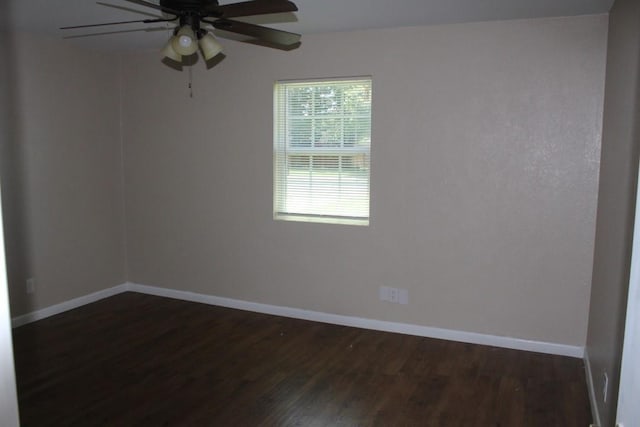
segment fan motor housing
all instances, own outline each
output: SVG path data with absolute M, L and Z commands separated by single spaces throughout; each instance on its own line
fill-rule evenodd
M 160 0 L 160 5 L 166 7 L 170 9 L 181 11 L 196 11 L 200 10 L 203 6 L 218 5 L 218 0 Z

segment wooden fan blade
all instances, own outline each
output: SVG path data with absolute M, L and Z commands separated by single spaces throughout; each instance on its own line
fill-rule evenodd
M 247 23 L 243 22 L 225 19 L 217 19 L 219 20 L 211 21 L 203 20 L 218 29 L 239 34 L 246 35 L 271 44 L 286 47 L 297 44 L 300 40 L 301 36 L 298 34 Z
M 98 32 L 94 32 L 86 34 L 81 34 L 66 36 L 63 37 L 63 39 L 71 39 L 86 38 L 100 36 L 122 34 L 134 33 L 147 32 L 154 32 L 161 31 L 166 32 L 166 28 L 159 27 L 152 28 L 146 27 L 148 28 L 142 28 L 125 30 L 121 30 Z
M 210 5 L 205 7 L 205 11 L 208 16 L 219 18 L 228 18 L 250 16 L 289 12 L 294 12 L 298 10 L 297 6 L 293 2 L 286 0 L 253 0 L 244 2 L 222 5 Z
M 96 3 L 99 5 L 107 7 L 134 13 L 152 17 L 157 18 L 159 18 L 158 13 L 150 13 L 126 7 L 98 1 Z
M 84 28 L 97 27 L 116 25 L 135 23 L 146 23 L 168 22 L 176 20 L 175 19 L 150 19 L 140 20 L 124 21 L 105 23 L 93 24 L 73 26 L 60 27 L 61 30 L 74 29 Z
M 176 10 L 143 0 L 125 0 L 125 1 L 136 4 L 149 7 L 158 10 L 171 14 L 178 16 L 182 13 L 181 12 Z

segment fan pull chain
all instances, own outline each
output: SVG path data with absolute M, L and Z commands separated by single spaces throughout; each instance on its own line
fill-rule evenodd
M 193 81 L 192 68 L 191 65 L 188 69 L 189 79 L 188 85 L 189 93 L 190 98 L 193 98 Z

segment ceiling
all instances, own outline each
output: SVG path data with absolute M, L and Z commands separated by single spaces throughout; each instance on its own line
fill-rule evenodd
M 249 18 L 245 20 L 303 34 L 397 27 L 560 16 L 567 16 L 608 13 L 614 0 L 293 0 L 300 10 L 295 14 L 286 14 Z M 69 41 L 90 48 L 116 50 L 158 49 L 167 39 L 170 31 L 165 24 L 130 24 L 86 30 L 74 30 L 60 31 L 59 27 L 66 26 L 148 18 L 148 14 L 154 15 L 154 10 L 120 0 L 100 0 L 117 7 L 110 7 L 98 4 L 90 0 L 9 0 L 12 23 L 17 30 L 41 33 L 56 37 L 70 37 Z M 235 3 L 233 0 L 220 0 L 220 4 Z

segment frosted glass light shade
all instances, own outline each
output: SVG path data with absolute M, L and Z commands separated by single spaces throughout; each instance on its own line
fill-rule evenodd
M 176 62 L 181 62 L 182 60 L 182 56 L 178 53 L 177 53 L 173 47 L 173 40 L 176 36 L 172 37 L 161 51 L 164 56 Z
M 198 46 L 196 42 L 196 37 L 192 29 L 188 26 L 183 26 L 173 38 L 171 43 L 174 50 L 179 54 L 183 56 L 188 56 L 194 54 L 197 50 Z
M 202 51 L 204 57 L 207 61 L 211 59 L 220 53 L 223 49 L 222 45 L 218 42 L 214 36 L 210 34 L 207 34 L 199 40 L 199 44 Z

